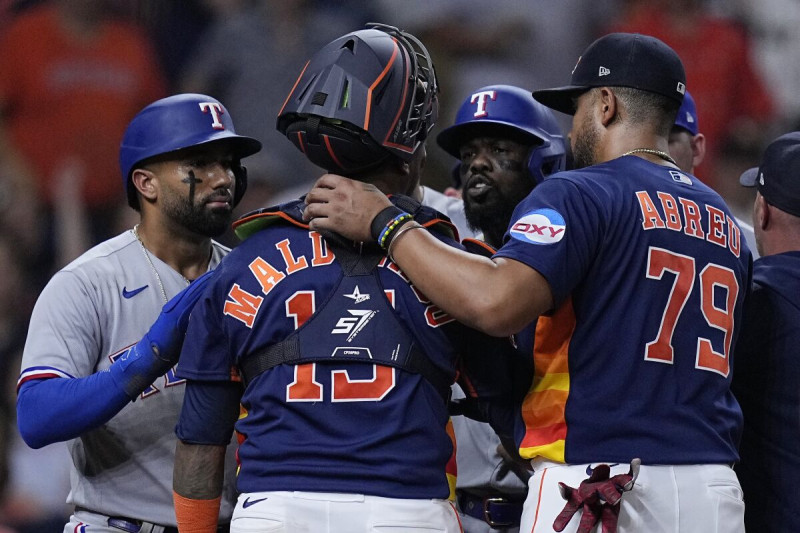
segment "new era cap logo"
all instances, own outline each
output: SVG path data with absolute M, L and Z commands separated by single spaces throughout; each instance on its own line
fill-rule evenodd
M 763 172 L 759 172 L 759 180 L 758 178 L 759 184 L 763 186 L 765 182 Z
M 610 69 L 607 68 L 600 65 L 598 75 L 600 77 L 608 75 L 611 73 Z
M 677 92 L 679 92 L 681 94 L 685 94 L 686 88 L 684 83 L 680 82 L 678 82 L 677 87 Z

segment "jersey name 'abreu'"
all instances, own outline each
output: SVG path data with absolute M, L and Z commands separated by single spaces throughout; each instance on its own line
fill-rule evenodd
M 712 243 L 724 248 L 728 248 L 735 257 L 739 257 L 741 252 L 741 237 L 740 230 L 733 218 L 717 207 L 706 203 L 702 209 L 695 201 L 658 190 L 654 199 L 646 190 L 635 191 L 642 215 L 642 226 L 644 230 L 664 229 L 676 232 L 682 232 L 686 235 Z

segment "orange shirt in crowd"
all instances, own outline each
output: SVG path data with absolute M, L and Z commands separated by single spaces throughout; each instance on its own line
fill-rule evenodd
M 54 174 L 72 159 L 86 169 L 83 196 L 89 207 L 108 205 L 124 198 L 118 162 L 119 144 L 127 123 L 145 105 L 166 95 L 166 83 L 153 50 L 137 27 L 123 22 L 111 21 L 100 23 L 97 36 L 79 39 L 68 35 L 60 26 L 56 9 L 46 5 L 23 13 L 7 27 L 0 41 L 0 105 L 10 140 L 37 176 L 42 197 L 48 203 L 52 202 Z
M 678 53 L 684 63 L 688 88 L 696 101 L 700 131 L 707 137 L 707 158 L 696 170 L 697 175 L 713 187 L 715 183 L 714 163 L 726 135 L 737 120 L 744 117 L 751 119 L 760 124 L 767 123 L 772 120 L 774 112 L 772 98 L 760 76 L 753 67 L 748 39 L 744 30 L 731 22 L 699 12 L 694 16 L 674 17 L 658 9 L 643 9 L 633 11 L 631 15 L 609 31 L 635 32 L 651 35 L 665 42 Z

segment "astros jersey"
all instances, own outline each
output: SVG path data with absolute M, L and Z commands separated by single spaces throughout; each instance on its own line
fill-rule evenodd
M 128 231 L 96 246 L 54 275 L 37 300 L 30 323 L 30 332 L 26 342 L 18 386 L 27 380 L 57 378 L 80 378 L 108 368 L 118 354 L 141 339 L 156 319 L 165 303 L 156 277 L 132 231 Z M 171 370 L 104 425 L 68 443 L 72 459 L 70 503 L 113 516 L 127 516 L 162 524 L 176 524 L 172 501 L 172 474 L 176 441 L 174 429 L 182 403 L 184 387 Z M 169 299 L 185 287 L 187 283 L 180 274 L 151 254 L 151 259 Z M 214 267 L 228 250 L 215 242 L 209 267 Z M 225 504 L 221 515 L 229 517 L 232 511 L 230 504 Z
M 566 463 L 627 462 L 638 456 L 647 464 L 730 463 L 737 459 L 736 444 L 743 420 L 740 409 L 729 389 L 732 369 L 731 351 L 740 327 L 742 302 L 749 287 L 752 260 L 735 221 L 720 196 L 691 176 L 631 155 L 576 171 L 556 174 L 537 187 L 516 209 L 504 245 L 496 255 L 526 263 L 544 276 L 551 287 L 556 309 L 538 321 L 535 342 L 535 378 L 521 408 L 526 430 L 518 436 L 522 457 L 537 457 Z
M 312 328 L 318 341 L 299 345 L 308 355 L 325 359 L 314 363 L 278 364 L 249 381 L 241 399 L 243 413 L 235 426 L 240 439 L 238 489 L 243 492 L 282 491 L 312 491 L 354 493 L 396 498 L 448 498 L 449 488 L 445 470 L 453 450 L 451 437 L 447 432 L 448 413 L 441 392 L 420 374 L 388 365 L 386 359 L 402 352 L 400 334 L 388 332 L 400 325 L 439 371 L 453 381 L 457 356 L 452 339 L 464 329 L 414 288 L 397 266 L 384 257 L 377 266 L 376 284 L 342 278 L 342 266 L 321 234 L 286 222 L 266 227 L 244 241 L 222 262 L 209 288 L 193 311 L 179 366 L 179 376 L 201 381 L 227 381 L 235 377 L 245 358 L 287 338 L 298 328 Z M 302 201 L 286 205 L 283 210 L 298 209 Z M 181 427 L 188 415 L 184 408 Z

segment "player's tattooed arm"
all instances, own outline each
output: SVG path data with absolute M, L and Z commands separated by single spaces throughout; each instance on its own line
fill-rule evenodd
M 190 444 L 178 441 L 174 468 L 173 485 L 173 496 L 178 527 L 180 531 L 191 531 L 197 533 L 215 533 L 217 529 L 224 473 L 224 464 L 226 446 Z
M 176 451 L 173 484 L 174 491 L 185 497 L 195 499 L 213 499 L 219 497 L 222 492 L 226 447 L 219 445 L 210 445 L 188 444 L 178 440 Z

